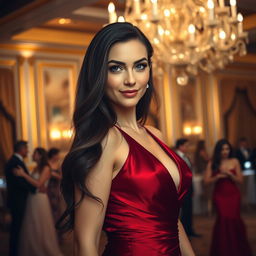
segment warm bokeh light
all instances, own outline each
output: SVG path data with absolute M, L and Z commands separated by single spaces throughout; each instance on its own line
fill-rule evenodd
M 187 126 L 185 127 L 184 127 L 183 131 L 185 135 L 191 135 L 192 134 L 192 130 L 191 127 Z
M 115 11 L 115 6 L 111 1 L 108 6 L 108 12 L 111 13 Z
M 200 126 L 194 126 L 192 130 L 192 133 L 197 134 L 201 134 L 202 132 L 202 127 Z
M 52 129 L 50 132 L 50 136 L 52 140 L 57 140 L 61 138 L 61 131 L 57 129 Z
M 119 16 L 118 18 L 118 22 L 125 22 L 125 18 L 123 16 Z
M 28 50 L 23 50 L 22 52 L 21 50 L 21 55 L 25 58 L 30 58 L 33 54 L 33 52 Z
M 65 24 L 70 24 L 71 23 L 71 19 L 65 18 L 60 18 L 58 22 L 58 23 L 62 25 Z

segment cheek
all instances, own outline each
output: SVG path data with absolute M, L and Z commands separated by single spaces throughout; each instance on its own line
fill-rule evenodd
M 136 81 L 137 79 L 137 81 L 140 85 L 144 85 L 148 83 L 149 77 L 149 70 L 148 72 L 144 72 L 140 74 L 141 73 L 137 74 Z
M 121 76 L 117 76 L 109 75 L 107 81 L 107 89 L 114 89 L 118 87 L 118 85 L 120 85 L 121 78 L 119 77 Z

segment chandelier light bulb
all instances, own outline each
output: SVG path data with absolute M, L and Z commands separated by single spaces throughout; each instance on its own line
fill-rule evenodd
M 119 16 L 118 18 L 118 22 L 125 22 L 125 18 L 123 16 Z
M 190 24 L 188 28 L 188 32 L 191 34 L 195 33 L 195 28 L 194 24 Z
M 200 7 L 199 10 L 202 14 L 203 13 L 205 12 L 205 8 L 204 7 Z
M 164 15 L 167 17 L 171 16 L 170 15 L 170 10 L 166 9 L 164 11 Z
M 190 43 L 194 43 L 195 39 L 195 28 L 194 24 L 190 24 L 188 27 L 189 37 L 189 41 Z
M 115 6 L 111 1 L 108 6 L 108 12 L 111 13 L 115 12 Z
M 152 16 L 153 20 L 157 19 L 158 13 L 158 9 L 157 0 L 151 0 L 152 4 Z
M 243 17 L 241 13 L 238 13 L 237 18 L 238 21 L 241 22 L 243 21 Z
M 230 0 L 231 10 L 231 14 L 233 19 L 234 19 L 238 18 L 236 17 L 237 15 L 236 4 L 236 0 Z
M 113 23 L 116 22 L 117 18 L 117 16 L 115 10 L 115 6 L 111 1 L 108 6 L 109 18 L 109 23 Z
M 235 33 L 232 33 L 231 35 L 231 39 L 234 40 L 236 39 L 236 37 Z
M 141 15 L 141 19 L 144 21 L 148 20 L 147 19 L 147 13 L 146 15 L 145 13 Z
M 219 38 L 223 40 L 226 38 L 226 34 L 225 31 L 221 30 L 219 33 Z
M 236 4 L 236 0 L 230 0 L 230 4 L 231 6 L 235 6 Z
M 238 26 L 238 34 L 241 35 L 243 34 L 243 27 L 242 20 L 243 22 L 243 17 L 241 13 L 240 12 L 237 16 L 237 20 L 239 21 Z
M 207 5 L 207 6 L 209 9 L 213 9 L 214 8 L 214 4 L 213 0 L 208 0 Z
M 159 44 L 160 43 L 158 39 L 156 38 L 155 37 L 153 41 L 155 44 Z

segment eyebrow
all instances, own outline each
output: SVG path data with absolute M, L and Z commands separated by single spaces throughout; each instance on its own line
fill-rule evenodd
M 107 64 L 114 63 L 122 65 L 126 65 L 126 63 L 119 61 L 115 60 L 111 60 L 107 62 L 109 63 Z M 142 58 L 134 62 L 134 64 L 136 64 L 140 62 L 145 60 L 148 61 L 147 58 L 143 57 L 145 58 Z

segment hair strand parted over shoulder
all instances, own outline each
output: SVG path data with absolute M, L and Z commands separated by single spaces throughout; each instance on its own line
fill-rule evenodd
M 78 207 L 82 199 L 86 196 L 92 198 L 101 203 L 103 202 L 91 193 L 86 186 L 86 180 L 90 171 L 100 158 L 102 153 L 101 143 L 111 127 L 113 127 L 117 120 L 116 115 L 105 95 L 105 87 L 107 79 L 108 69 L 108 57 L 111 47 L 118 42 L 125 42 L 134 39 L 140 40 L 147 50 L 149 65 L 153 54 L 153 49 L 149 41 L 141 31 L 130 23 L 125 22 L 123 23 L 116 23 L 110 24 L 101 29 L 95 36 L 91 42 L 87 50 L 81 69 L 78 80 L 76 95 L 75 108 L 73 116 L 74 132 L 74 139 L 70 150 L 63 161 L 62 168 L 63 176 L 61 184 L 61 190 L 67 206 L 66 210 L 58 222 L 57 227 L 60 231 L 65 232 L 73 229 L 74 225 L 74 212 L 76 207 Z M 148 114 L 151 99 L 154 92 L 152 71 L 150 67 L 150 77 L 148 83 L 150 85 L 146 92 L 136 106 L 136 118 L 141 124 L 145 123 Z M 81 193 L 81 199 L 76 203 L 74 194 L 75 186 Z

